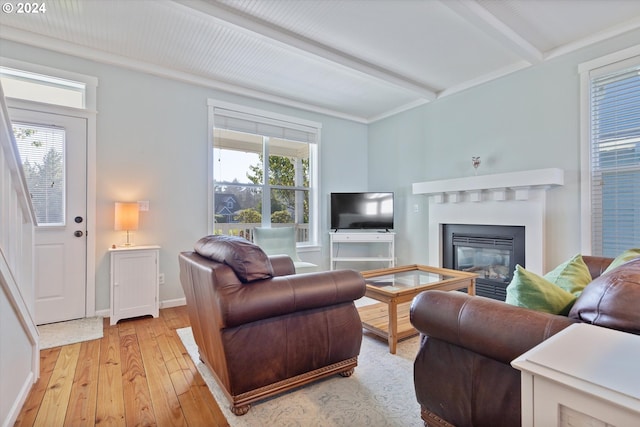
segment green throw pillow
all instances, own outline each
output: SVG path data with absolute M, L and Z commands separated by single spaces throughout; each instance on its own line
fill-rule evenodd
M 623 252 L 622 254 L 618 255 L 606 269 L 603 274 L 612 270 L 624 263 L 633 259 L 640 257 L 640 248 L 636 248 L 632 249 L 629 249 Z
M 571 293 L 554 284 L 542 277 L 525 269 L 517 264 L 512 279 L 506 290 L 507 293 L 505 302 L 512 305 L 528 308 L 553 314 L 567 315 L 577 297 Z
M 544 275 L 543 277 L 550 282 L 570 293 L 579 296 L 582 291 L 592 280 L 592 278 L 588 268 L 581 255 L 578 254 L 567 261 L 561 264 L 553 270 Z

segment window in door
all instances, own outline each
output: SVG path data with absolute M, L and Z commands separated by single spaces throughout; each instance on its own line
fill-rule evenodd
M 26 124 L 27 123 L 13 123 L 13 128 L 28 188 L 36 215 L 38 226 L 54 226 L 65 225 L 65 130 L 60 128 Z
M 589 152 L 589 169 L 588 174 L 590 185 L 588 196 L 590 200 L 590 227 L 591 253 L 595 255 L 614 257 L 626 249 L 640 246 L 640 56 L 621 62 L 589 70 L 588 74 L 589 102 L 588 106 Z
M 296 230 L 298 245 L 315 245 L 317 233 L 317 142 L 319 138 L 319 125 L 254 110 L 248 111 L 239 106 L 213 107 L 213 199 L 213 229 L 216 234 L 238 235 L 252 240 L 254 228 L 260 226 L 274 227 L 293 226 Z

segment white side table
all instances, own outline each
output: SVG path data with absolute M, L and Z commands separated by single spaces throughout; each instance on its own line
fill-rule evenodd
M 109 250 L 111 258 L 111 278 L 110 283 L 111 295 L 110 324 L 113 325 L 122 319 L 146 315 L 159 316 L 159 246 L 153 245 L 143 246 L 117 247 Z
M 522 372 L 522 427 L 576 426 L 601 427 L 640 426 L 640 336 L 587 324 L 574 324 L 525 353 L 512 362 L 512 366 Z

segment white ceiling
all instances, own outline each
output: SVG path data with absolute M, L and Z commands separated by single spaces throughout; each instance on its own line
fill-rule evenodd
M 635 0 L 120 0 L 45 0 L 46 12 L 35 14 L 0 13 L 0 37 L 104 62 L 197 83 L 227 91 L 364 122 L 369 122 L 473 86 L 640 27 L 640 1 Z

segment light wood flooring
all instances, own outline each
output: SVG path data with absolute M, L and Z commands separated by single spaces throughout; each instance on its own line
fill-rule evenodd
M 104 335 L 102 339 L 42 350 L 40 377 L 33 387 L 14 426 L 78 427 L 87 426 L 228 426 L 227 422 L 182 343 L 175 330 L 189 325 L 186 306 L 161 309 L 159 318 L 144 318 L 120 321 L 117 325 L 109 326 L 109 318 L 104 318 Z

